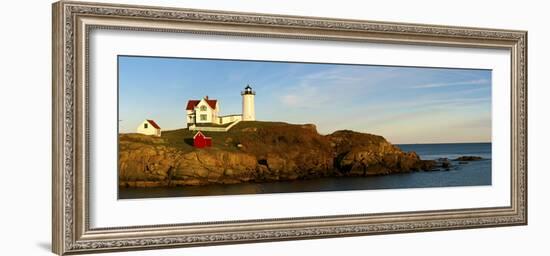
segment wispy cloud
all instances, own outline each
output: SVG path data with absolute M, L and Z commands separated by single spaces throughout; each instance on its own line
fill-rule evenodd
M 396 110 L 403 109 L 401 110 L 424 109 L 432 109 L 435 107 L 454 107 L 452 108 L 463 107 L 477 106 L 480 104 L 486 103 L 491 101 L 491 97 L 478 97 L 476 98 L 444 98 L 440 99 L 436 98 L 426 98 L 415 100 L 416 99 L 411 99 L 398 102 L 393 102 L 390 104 L 383 103 L 371 104 L 368 106 L 368 110 L 376 112 L 387 110 Z
M 476 80 L 460 81 L 456 82 L 436 83 L 432 83 L 416 85 L 409 88 L 417 89 L 430 88 L 448 87 L 450 86 L 471 85 L 478 85 L 490 83 L 488 79 L 478 79 Z
M 391 68 L 383 69 L 375 69 L 365 70 L 364 68 L 352 66 L 337 67 L 309 73 L 302 76 L 295 85 L 283 86 L 284 90 L 276 93 L 284 107 L 290 107 L 317 108 L 331 102 L 345 102 L 359 95 L 367 93 L 374 86 L 378 86 L 384 81 L 391 79 L 397 75 Z
M 330 94 L 323 93 L 322 88 L 313 86 L 307 83 L 303 83 L 297 86 L 291 88 L 284 94 L 279 97 L 284 106 L 288 107 L 297 108 L 317 108 L 322 106 L 330 101 Z

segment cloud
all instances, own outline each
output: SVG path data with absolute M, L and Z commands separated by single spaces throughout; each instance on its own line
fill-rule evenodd
M 284 104 L 288 106 L 295 106 L 299 105 L 300 101 L 300 99 L 298 96 L 298 95 L 289 94 L 281 96 L 281 99 Z
M 295 85 L 285 86 L 279 87 L 284 89 L 276 93 L 282 104 L 288 107 L 313 108 L 318 108 L 335 101 L 341 102 L 345 102 L 360 95 L 364 95 L 368 92 L 370 87 L 379 85 L 383 81 L 393 78 L 398 74 L 389 68 L 385 69 L 369 69 L 365 70 L 364 67 L 350 66 L 344 67 L 336 67 L 332 68 L 305 74 L 297 80 Z
M 330 93 L 327 93 L 323 88 L 319 88 L 311 85 L 307 83 L 303 83 L 297 86 L 292 87 L 282 95 L 281 94 L 280 99 L 284 106 L 295 108 L 316 108 L 321 107 L 325 104 L 330 101 Z
M 411 88 L 417 89 L 430 88 L 435 88 L 446 87 L 464 85 L 475 85 L 486 84 L 490 82 L 488 79 L 478 79 L 476 80 L 462 81 L 456 82 L 436 83 L 431 83 L 418 85 L 410 87 Z

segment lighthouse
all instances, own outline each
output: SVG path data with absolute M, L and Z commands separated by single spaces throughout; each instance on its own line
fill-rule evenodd
M 249 85 L 247 85 L 244 90 L 244 91 L 241 92 L 242 98 L 242 120 L 245 121 L 255 121 L 255 108 L 254 101 L 255 93 Z

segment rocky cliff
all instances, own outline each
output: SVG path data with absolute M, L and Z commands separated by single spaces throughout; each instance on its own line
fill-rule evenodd
M 213 138 L 213 147 L 198 149 L 192 148 L 192 138 L 195 133 L 185 129 L 163 132 L 162 139 L 136 134 L 120 134 L 119 139 L 119 182 L 120 186 L 135 187 L 197 185 L 220 183 L 225 184 L 247 182 L 261 182 L 283 180 L 308 179 L 331 176 L 359 176 L 380 175 L 433 169 L 434 161 L 422 161 L 415 152 L 404 152 L 380 136 L 350 131 L 338 131 L 328 135 L 320 135 L 314 125 L 299 125 L 271 122 L 241 122 L 226 133 L 205 133 Z

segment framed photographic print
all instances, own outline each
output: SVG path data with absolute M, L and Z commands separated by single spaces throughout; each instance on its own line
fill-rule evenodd
M 53 252 L 60 254 L 191 246 L 490 227 L 527 224 L 527 32 L 520 31 L 291 16 L 61 1 L 53 5 Z

